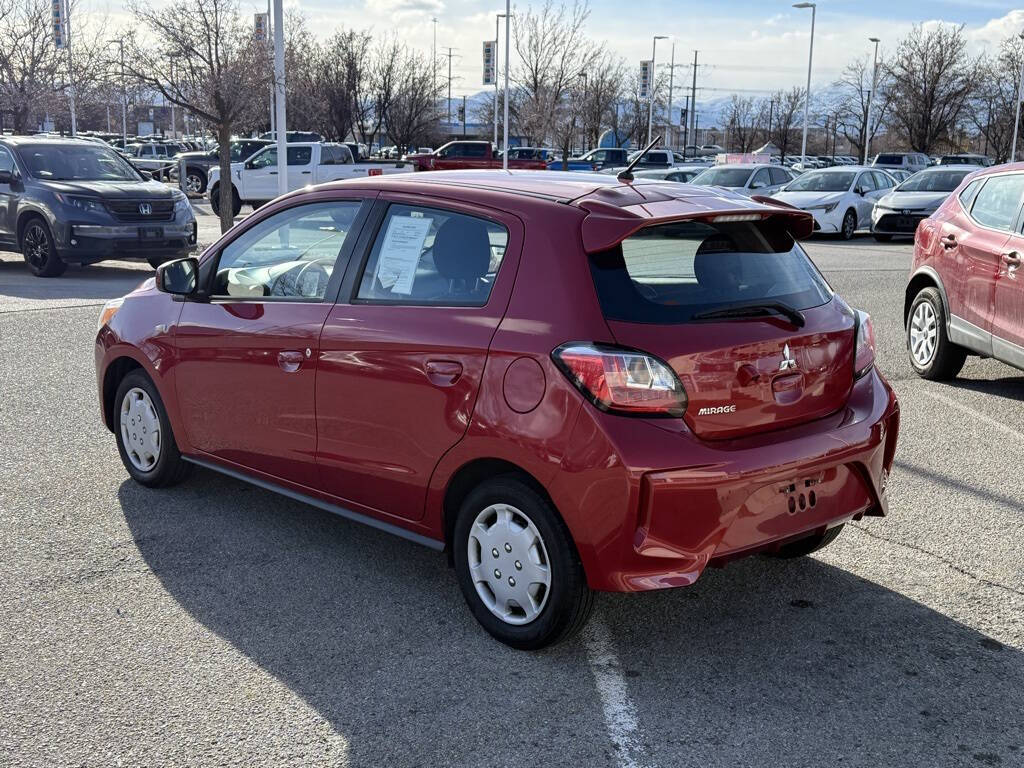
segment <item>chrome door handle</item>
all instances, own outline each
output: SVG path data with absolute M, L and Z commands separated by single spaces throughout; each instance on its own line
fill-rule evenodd
M 1022 260 L 1018 251 L 1011 251 L 1002 254 L 1001 259 L 1010 268 L 1015 269 L 1021 265 Z
M 458 361 L 438 360 L 431 360 L 426 362 L 425 367 L 425 371 L 429 380 L 437 386 L 450 386 L 456 383 L 463 373 L 463 367 Z
M 951 249 L 957 246 L 957 238 L 951 234 L 941 238 L 941 243 L 944 249 Z
M 277 358 L 279 367 L 285 372 L 290 373 L 298 371 L 303 361 L 305 356 L 302 351 L 294 350 L 279 351 Z

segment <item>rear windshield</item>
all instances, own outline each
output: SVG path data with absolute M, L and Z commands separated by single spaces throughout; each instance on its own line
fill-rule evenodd
M 831 300 L 831 289 L 800 247 L 780 224 L 772 222 L 746 222 L 719 224 L 685 221 L 644 228 L 617 246 L 590 256 L 591 269 L 602 308 L 607 318 L 629 322 L 669 324 L 689 322 L 699 313 L 760 301 L 782 302 L 800 311 L 824 304 Z
M 878 164 L 902 165 L 904 156 L 896 154 L 881 154 L 876 157 L 875 163 Z
M 915 174 L 898 186 L 896 191 L 911 192 L 950 192 L 956 189 L 967 175 L 971 174 L 974 169 L 956 170 L 926 171 Z
M 692 182 L 698 185 L 708 185 L 735 188 L 744 187 L 753 169 L 741 168 L 711 168 L 699 174 Z

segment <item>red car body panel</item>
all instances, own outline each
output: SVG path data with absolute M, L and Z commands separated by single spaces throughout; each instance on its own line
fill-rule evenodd
M 348 273 L 338 303 L 209 302 L 176 301 L 147 284 L 129 296 L 97 337 L 96 362 L 104 419 L 111 426 L 111 382 L 126 359 L 143 367 L 158 386 L 182 454 L 411 532 L 427 543 L 444 542 L 451 519 L 444 500 L 459 472 L 482 459 L 516 466 L 546 491 L 573 536 L 592 588 L 632 591 L 690 584 L 706 566 L 886 509 L 884 482 L 893 460 L 900 411 L 893 392 L 875 369 L 853 382 L 853 319 L 840 298 L 807 313 L 808 326 L 796 334 L 769 320 L 702 323 L 700 335 L 678 325 L 671 332 L 605 320 L 582 243 L 601 244 L 651 218 L 636 206 L 636 195 L 648 196 L 657 220 L 751 208 L 804 225 L 806 214 L 737 201 L 732 194 L 682 187 L 666 196 L 665 185 L 625 186 L 611 178 L 562 173 L 526 174 L 491 172 L 360 179 L 287 195 L 257 212 L 237 231 L 302 201 L 365 197 L 378 206 L 396 200 L 467 212 L 506 224 L 510 241 L 485 307 L 390 306 L 347 301 Z M 669 361 L 683 379 L 691 400 L 685 418 L 633 418 L 604 412 L 589 404 L 552 360 L 551 351 L 570 340 L 634 345 Z M 724 397 L 750 401 L 743 417 L 693 420 L 701 404 Z M 778 391 L 778 349 L 788 341 L 803 370 L 797 389 Z M 721 388 L 721 372 L 732 378 L 748 364 L 762 379 Z M 299 374 L 282 372 L 280 351 L 302 351 Z M 800 400 L 791 420 L 781 417 L 779 397 Z M 238 233 L 234 230 L 202 255 L 205 262 Z M 616 211 L 613 199 L 633 201 Z M 360 265 L 356 252 L 347 269 Z
M 406 160 L 412 163 L 415 171 L 438 171 L 499 169 L 503 168 L 503 159 L 494 153 L 490 142 L 472 141 L 452 141 L 431 153 L 407 155 Z M 516 170 L 547 170 L 547 164 L 544 160 L 525 158 L 509 157 L 509 168 Z M 461 145 L 484 146 L 482 157 L 454 156 L 443 156 L 442 150 Z

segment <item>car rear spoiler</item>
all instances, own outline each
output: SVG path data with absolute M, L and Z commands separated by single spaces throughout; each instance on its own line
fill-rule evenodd
M 723 198 L 695 197 L 682 199 L 664 200 L 636 206 L 621 206 L 597 199 L 586 199 L 578 201 L 577 205 L 588 213 L 580 226 L 584 250 L 589 253 L 604 251 L 617 245 L 623 240 L 643 228 L 677 221 L 697 219 L 712 221 L 726 217 L 743 217 L 759 215 L 762 221 L 785 219 L 785 228 L 795 240 L 801 240 L 813 233 L 813 216 L 808 212 L 771 198 L 762 196 L 741 200 L 728 200 L 729 207 L 721 207 Z

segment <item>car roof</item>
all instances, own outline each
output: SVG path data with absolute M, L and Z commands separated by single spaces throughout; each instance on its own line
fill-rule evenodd
M 96 142 L 86 140 L 77 138 L 45 135 L 33 136 L 11 136 L 5 135 L 0 137 L 0 141 L 13 146 L 50 144 L 55 145 L 84 145 L 95 146 Z

